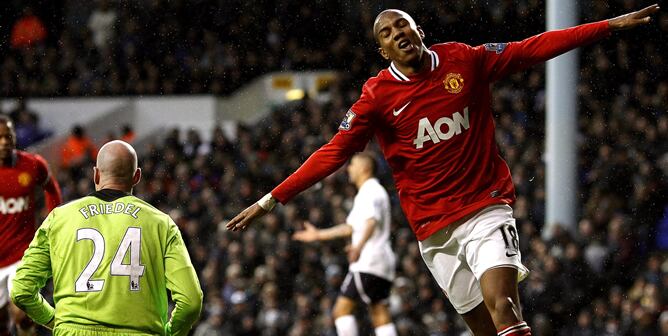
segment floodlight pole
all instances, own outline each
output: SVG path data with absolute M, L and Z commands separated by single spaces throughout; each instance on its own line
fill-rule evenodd
M 576 227 L 576 205 L 577 185 L 576 181 L 577 161 L 577 148 L 576 144 L 577 122 L 578 51 L 572 51 L 547 62 L 547 78 L 546 89 L 547 93 L 546 118 L 546 148 L 545 152 L 546 164 L 546 216 L 542 236 L 547 239 L 551 238 L 555 224 L 560 224 L 573 233 Z M 552 30 L 572 27 L 578 23 L 578 5 L 576 0 L 547 0 L 547 29 Z

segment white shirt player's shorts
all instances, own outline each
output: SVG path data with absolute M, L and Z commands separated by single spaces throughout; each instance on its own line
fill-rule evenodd
M 12 280 L 14 277 L 18 266 L 20 261 L 5 267 L 0 268 L 0 308 L 4 307 L 8 303 L 10 299 L 10 292 L 12 284 Z
M 528 269 L 521 263 L 518 236 L 512 208 L 507 205 L 492 205 L 481 210 L 471 218 L 460 224 L 445 227 L 419 243 L 419 247 L 424 261 L 435 279 L 447 296 L 458 313 L 462 314 L 470 311 L 483 302 L 483 298 L 479 281 L 485 271 L 493 268 L 505 266 L 516 268 L 518 272 L 518 281 L 523 280 L 529 273 Z

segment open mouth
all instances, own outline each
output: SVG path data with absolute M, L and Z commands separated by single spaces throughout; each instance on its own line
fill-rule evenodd
M 404 50 L 409 49 L 411 46 L 410 40 L 406 39 L 399 42 L 398 47 L 399 49 Z

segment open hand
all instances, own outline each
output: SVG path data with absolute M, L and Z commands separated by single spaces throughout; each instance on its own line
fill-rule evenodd
M 318 230 L 314 225 L 307 221 L 305 221 L 304 224 L 304 230 L 298 231 L 293 234 L 292 238 L 295 240 L 306 242 L 310 242 L 317 241 L 318 239 Z
M 634 28 L 637 26 L 646 24 L 651 21 L 651 15 L 659 11 L 660 8 L 658 4 L 654 4 L 640 10 L 616 17 L 612 19 L 608 20 L 609 25 L 612 30 L 624 30 Z
M 264 215 L 269 212 L 265 210 L 256 203 L 255 203 L 244 210 L 227 223 L 226 228 L 232 231 L 237 231 L 245 229 L 249 225 L 257 218 L 264 216 Z

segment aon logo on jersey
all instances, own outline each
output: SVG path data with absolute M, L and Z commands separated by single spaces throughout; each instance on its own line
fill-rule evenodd
M 442 140 L 448 140 L 454 136 L 460 134 L 463 130 L 467 130 L 470 128 L 468 107 L 464 107 L 463 115 L 459 112 L 453 113 L 452 118 L 444 117 L 440 118 L 432 125 L 427 117 L 420 119 L 418 126 L 417 136 L 413 142 L 418 150 L 419 149 L 423 148 L 425 142 L 432 141 L 437 144 Z
M 28 210 L 29 204 L 29 199 L 26 195 L 26 197 L 10 198 L 6 198 L 0 197 L 0 214 L 6 215 L 7 214 L 13 214 L 22 212 Z

